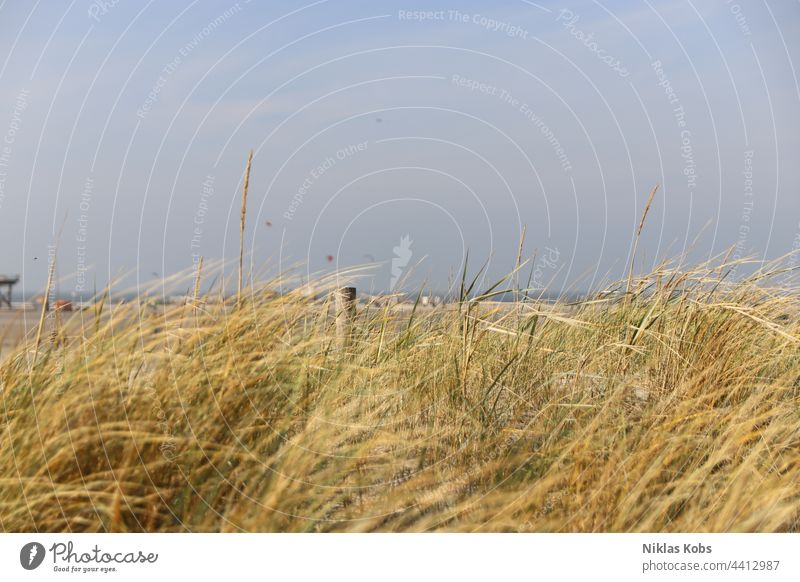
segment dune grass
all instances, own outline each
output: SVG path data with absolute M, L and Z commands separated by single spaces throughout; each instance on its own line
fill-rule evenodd
M 331 299 L 334 281 L 319 281 L 320 299 L 301 292 L 273 293 L 274 282 L 247 290 L 238 310 L 195 292 L 186 305 L 102 304 L 74 315 L 57 340 L 24 349 L 0 366 L 2 397 L 0 451 L 0 529 L 10 531 L 800 531 L 800 312 L 797 293 L 782 283 L 786 274 L 762 271 L 738 283 L 725 283 L 730 264 L 678 271 L 663 266 L 655 274 L 624 280 L 615 288 L 575 304 L 547 305 L 532 299 L 502 304 L 471 292 L 445 308 L 403 310 L 376 304 L 360 304 L 349 343 L 337 342 Z

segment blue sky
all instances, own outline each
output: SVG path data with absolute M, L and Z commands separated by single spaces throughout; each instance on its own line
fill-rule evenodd
M 424 280 L 443 290 L 468 249 L 476 267 L 488 259 L 492 278 L 512 269 L 522 226 L 527 226 L 526 252 L 537 253 L 536 282 L 553 287 L 593 288 L 625 271 L 639 214 L 652 186 L 662 185 L 640 247 L 642 270 L 661 258 L 688 252 L 697 261 L 736 245 L 736 255 L 772 258 L 790 251 L 800 238 L 798 74 L 798 2 L 420 2 L 133 2 L 4 2 L 0 5 L 0 138 L 7 148 L 0 162 L 0 228 L 4 250 L 0 272 L 21 273 L 28 291 L 40 289 L 46 280 L 48 248 L 58 238 L 61 293 L 89 291 L 122 271 L 140 285 L 191 266 L 198 257 L 233 260 L 238 252 L 238 199 L 247 151 L 255 149 L 249 204 L 247 247 L 251 263 L 266 274 L 297 263 L 310 272 L 379 262 L 363 286 L 387 290 L 396 246 L 406 234 L 413 242 L 401 285 L 412 288 Z

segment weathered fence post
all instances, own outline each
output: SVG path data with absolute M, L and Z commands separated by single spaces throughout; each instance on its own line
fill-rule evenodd
M 338 289 L 334 293 L 334 303 L 336 323 L 336 331 L 337 341 L 340 346 L 346 346 L 349 342 L 352 336 L 352 330 L 356 312 L 356 287 L 343 287 Z

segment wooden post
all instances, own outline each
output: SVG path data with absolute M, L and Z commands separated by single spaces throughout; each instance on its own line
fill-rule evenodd
M 349 342 L 352 336 L 352 328 L 356 313 L 356 287 L 344 287 L 336 290 L 334 296 L 334 303 L 336 322 L 336 331 L 337 341 L 340 346 L 346 346 Z

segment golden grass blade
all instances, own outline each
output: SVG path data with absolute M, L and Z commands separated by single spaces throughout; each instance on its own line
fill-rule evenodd
M 237 296 L 237 305 L 241 303 L 242 299 L 243 283 L 243 268 L 244 246 L 244 238 L 246 218 L 247 203 L 247 199 L 253 151 L 251 150 L 248 156 L 244 178 L 241 206 L 240 225 L 240 238 L 239 261 L 238 277 Z
M 42 298 L 42 306 L 40 312 L 40 316 L 37 328 L 34 353 L 34 362 L 38 355 L 38 351 L 41 344 L 41 341 L 46 319 L 47 312 L 49 307 L 49 298 L 54 276 L 56 259 L 54 259 L 50 265 L 48 271 L 48 277 L 43 297 Z
M 643 212 L 638 226 L 636 232 L 633 249 L 632 250 L 631 259 L 626 287 L 626 294 L 630 293 L 631 289 L 635 259 L 639 241 L 646 217 L 659 187 L 657 184 L 651 192 Z

